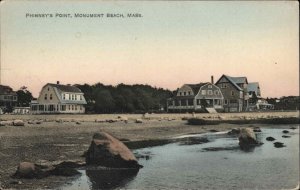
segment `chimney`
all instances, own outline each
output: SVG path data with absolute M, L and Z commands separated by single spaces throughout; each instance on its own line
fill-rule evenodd
M 214 84 L 214 78 L 215 77 L 211 76 L 211 83 Z
M 60 84 L 59 80 L 58 82 L 57 80 L 57 84 Z

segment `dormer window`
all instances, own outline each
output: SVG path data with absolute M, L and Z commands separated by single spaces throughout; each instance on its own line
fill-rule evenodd
M 44 99 L 47 100 L 47 94 L 45 94 Z

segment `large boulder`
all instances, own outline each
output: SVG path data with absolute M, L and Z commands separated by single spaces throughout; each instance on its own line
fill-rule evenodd
M 86 164 L 89 165 L 93 165 L 109 167 L 116 168 L 141 168 L 142 166 L 138 164 L 137 160 L 133 153 L 120 141 L 109 134 L 105 132 L 101 132 L 99 133 L 95 133 L 93 137 L 93 139 L 89 148 L 87 152 L 86 153 Z
M 257 145 L 259 144 L 256 138 L 256 136 L 254 132 L 251 128 L 241 128 L 240 131 L 238 138 L 239 140 L 239 144 L 241 148 L 246 148 Z

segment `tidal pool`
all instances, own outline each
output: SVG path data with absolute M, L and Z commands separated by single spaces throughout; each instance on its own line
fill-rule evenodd
M 262 128 L 262 132 L 257 133 L 257 138 L 264 144 L 248 151 L 243 151 L 238 148 L 238 138 L 231 136 L 231 137 L 223 133 L 210 133 L 180 137 L 178 138 L 195 137 L 202 137 L 207 138 L 210 142 L 189 145 L 181 142 L 172 143 L 166 145 L 134 150 L 133 152 L 138 155 L 147 155 L 139 159 L 139 163 L 145 167 L 138 171 L 126 170 L 121 170 L 89 171 L 81 170 L 82 175 L 70 185 L 63 186 L 62 189 L 169 189 L 291 189 L 296 187 L 299 182 L 299 128 L 292 130 L 290 125 L 283 126 L 290 132 L 287 134 L 282 133 L 283 129 L 273 129 L 271 124 L 269 128 Z M 285 147 L 279 148 L 274 148 L 274 142 L 280 142 L 284 143 Z M 265 140 L 270 136 L 274 137 L 276 140 L 272 142 Z M 289 138 L 282 138 L 283 135 L 289 135 Z

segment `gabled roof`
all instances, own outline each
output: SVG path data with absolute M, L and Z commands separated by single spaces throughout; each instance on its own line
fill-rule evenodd
M 247 78 L 245 77 L 232 77 L 228 76 L 226 77 L 230 77 L 235 83 L 240 84 L 248 83 L 247 80 Z
M 248 83 L 247 78 L 245 77 L 233 77 L 226 75 L 223 74 L 220 78 L 215 84 L 219 83 L 220 80 L 224 77 L 236 88 L 240 91 L 243 91 L 243 89 L 237 85 L 243 83 Z
M 250 92 L 251 91 L 256 93 L 256 95 L 259 87 L 259 83 L 257 82 L 251 82 L 253 83 L 248 83 L 247 88 L 248 92 Z
M 199 92 L 200 88 L 205 85 L 209 83 L 208 82 L 204 83 L 192 84 L 184 84 L 192 88 L 193 91 L 195 95 Z
M 68 85 L 64 85 L 58 84 L 49 83 L 46 85 L 49 85 L 53 87 L 55 87 L 61 91 L 64 92 L 71 92 L 78 93 L 82 93 L 82 91 L 78 88 L 75 86 Z
M 0 85 L 0 94 L 11 95 L 17 95 L 15 91 L 13 91 L 13 89 L 11 87 L 3 85 Z

